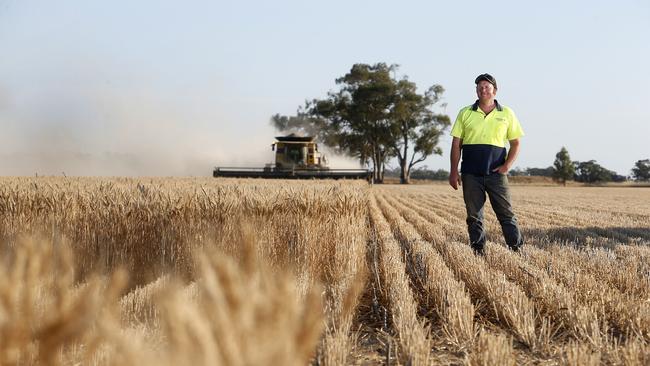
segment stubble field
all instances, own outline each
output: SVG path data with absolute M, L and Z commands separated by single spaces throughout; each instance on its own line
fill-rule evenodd
M 542 364 L 602 364 L 641 365 L 650 363 L 650 188 L 611 188 L 512 186 L 513 202 L 527 243 L 522 254 L 511 253 L 504 245 L 497 219 L 486 205 L 488 244 L 485 257 L 475 257 L 467 245 L 462 194 L 445 185 L 370 186 L 363 182 L 194 179 L 0 178 L 0 364 L 230 365 L 457 364 L 487 365 Z

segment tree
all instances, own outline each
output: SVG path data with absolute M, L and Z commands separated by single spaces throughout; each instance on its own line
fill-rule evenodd
M 575 180 L 580 182 L 589 183 L 604 182 L 611 181 L 616 174 L 616 173 L 611 171 L 604 168 L 595 161 L 595 160 L 591 160 L 586 162 L 574 162 L 575 168 L 576 173 L 574 177 Z
M 650 159 L 645 159 L 643 160 L 639 160 L 635 163 L 635 167 L 632 169 L 632 173 L 633 177 L 636 181 L 646 181 L 650 180 Z
M 391 140 L 393 149 L 400 166 L 400 183 L 407 185 L 410 181 L 410 173 L 413 166 L 423 161 L 432 154 L 442 155 L 442 150 L 437 146 L 442 132 L 451 124 L 448 115 L 434 113 L 430 108 L 440 101 L 444 88 L 439 85 L 432 86 L 422 95 L 417 93 L 416 83 L 410 82 L 406 77 L 396 83 L 396 90 L 390 118 L 393 138 Z
M 562 146 L 562 149 L 556 154 L 556 158 L 554 162 L 553 177 L 556 180 L 562 183 L 566 187 L 566 181 L 573 178 L 575 171 L 575 167 L 572 162 L 570 158 L 569 154 L 566 148 Z
M 356 156 L 363 162 L 371 161 L 374 169 L 374 180 L 379 183 L 383 181 L 385 162 L 391 155 L 391 149 L 390 108 L 394 98 L 395 84 L 390 74 L 398 66 L 380 63 L 373 65 L 355 64 L 347 74 L 335 81 L 341 87 L 337 93 L 329 93 L 327 100 L 313 100 L 310 112 L 313 116 L 325 119 L 328 129 L 337 137 L 331 140 L 337 142 L 340 149 L 351 155 Z

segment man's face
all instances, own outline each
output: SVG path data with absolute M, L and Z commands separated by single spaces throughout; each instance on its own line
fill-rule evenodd
M 477 85 L 476 89 L 479 100 L 484 101 L 490 100 L 495 98 L 497 91 L 491 83 L 487 81 L 483 80 L 481 80 Z

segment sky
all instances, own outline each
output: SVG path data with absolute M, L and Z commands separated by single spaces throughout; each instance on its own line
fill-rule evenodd
M 475 101 L 474 77 L 485 72 L 492 74 L 499 84 L 497 100 L 515 111 L 526 133 L 515 167 L 548 167 L 564 145 L 574 161 L 592 160 L 625 176 L 637 160 L 650 158 L 650 118 L 643 114 L 650 104 L 650 4 L 647 0 L 526 2 L 522 1 L 297 1 L 176 1 L 0 0 L 0 175 L 49 175 L 208 176 L 215 166 L 261 166 L 273 160 L 270 145 L 277 134 L 269 124 L 271 114 L 292 115 L 306 99 L 322 98 L 336 88 L 335 79 L 347 73 L 354 63 L 400 64 L 398 76 L 407 76 L 423 91 L 435 83 L 445 87 L 443 112 L 454 120 L 459 109 Z M 424 163 L 431 169 L 449 169 L 449 131 L 440 143 L 445 155 L 429 157 Z M 355 160 L 329 156 L 331 167 L 355 167 Z

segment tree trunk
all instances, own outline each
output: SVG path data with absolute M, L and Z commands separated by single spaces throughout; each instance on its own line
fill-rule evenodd
M 407 161 L 405 157 L 401 159 L 399 159 L 400 168 L 400 184 L 410 184 L 410 174 Z
M 377 164 L 376 163 L 374 157 L 373 159 L 373 179 L 375 183 L 379 183 L 378 174 Z
M 409 170 L 407 158 L 408 156 L 408 149 L 409 145 L 408 134 L 404 125 L 403 126 L 402 131 L 403 147 L 403 151 L 400 155 L 402 156 L 399 158 L 400 170 L 400 184 L 409 184 L 410 182 Z
M 375 183 L 383 183 L 383 162 L 381 158 L 381 153 L 377 148 L 373 148 L 373 157 L 374 171 Z

